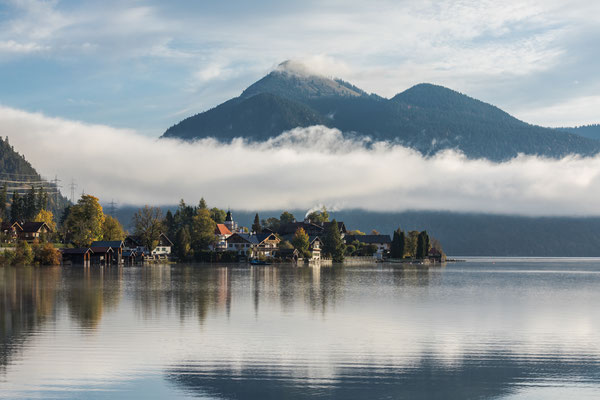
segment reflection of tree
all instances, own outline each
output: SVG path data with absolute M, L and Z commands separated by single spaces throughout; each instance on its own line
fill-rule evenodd
M 393 272 L 393 277 L 395 285 L 399 286 L 422 287 L 429 286 L 440 281 L 441 277 L 440 271 L 444 268 L 438 264 L 432 265 L 423 265 L 399 264 L 399 265 L 391 267 Z
M 67 293 L 66 297 L 72 318 L 78 321 L 83 327 L 90 328 L 95 328 L 101 319 L 105 309 L 111 309 L 118 306 L 121 296 L 121 283 L 123 270 L 120 268 L 94 268 L 94 267 L 70 269 L 65 275 L 65 281 Z
M 19 268 L 5 267 L 0 269 L 0 366 L 5 367 L 14 351 L 20 348 L 30 332 L 37 330 L 42 323 L 53 317 L 55 308 L 57 284 L 60 278 L 61 271 L 59 267 L 43 268 L 17 267 Z

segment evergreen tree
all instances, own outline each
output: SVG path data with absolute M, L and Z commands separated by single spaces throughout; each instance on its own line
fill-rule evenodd
M 323 252 L 325 256 L 329 256 L 335 262 L 343 262 L 344 258 L 344 244 L 342 240 L 340 231 L 336 220 L 335 219 L 326 227 L 325 234 L 323 240 Z
M 258 213 L 256 213 L 253 224 L 252 225 L 252 231 L 257 234 L 261 233 L 262 232 L 262 228 L 260 222 L 259 216 Z
M 7 189 L 6 184 L 4 184 L 0 193 L 0 216 L 3 220 L 7 218 Z
M 36 191 L 34 187 L 30 187 L 32 188 L 28 191 L 23 200 L 23 218 L 28 221 L 33 220 L 37 213 Z
M 11 221 L 22 221 L 23 217 L 23 203 L 17 191 L 14 191 L 12 197 L 10 213 L 10 217 Z
M 174 248 L 174 252 L 176 256 L 180 261 L 184 261 L 188 260 L 192 257 L 191 236 L 188 227 L 181 227 L 177 232 L 176 236 L 176 240 Z
M 391 252 L 390 256 L 393 258 L 403 258 L 404 254 L 405 246 L 405 236 L 403 231 L 399 227 L 395 232 L 394 230 L 393 239 L 391 245 Z
M 36 201 L 36 214 L 40 212 L 42 210 L 46 210 L 47 208 L 47 195 L 43 188 L 43 187 L 40 186 L 38 190 Z
M 175 237 L 176 232 L 177 232 L 175 224 L 174 216 L 170 210 L 168 210 L 166 214 L 164 223 L 167 234 L 167 235 L 170 239 Z
M 426 231 L 421 231 L 418 237 L 417 244 L 416 258 L 421 259 L 423 259 L 427 257 L 429 250 L 429 241 L 430 243 L 429 237 Z
M 199 207 L 197 208 L 202 209 L 208 209 L 208 206 L 204 198 L 201 198 L 199 202 Z
M 192 248 L 197 255 L 202 251 L 207 250 L 216 242 L 217 238 L 215 234 L 215 223 L 210 216 L 210 213 L 208 209 L 199 209 L 196 216 L 192 218 L 190 229 L 191 242 Z

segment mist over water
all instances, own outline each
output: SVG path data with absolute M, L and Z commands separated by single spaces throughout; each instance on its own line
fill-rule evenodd
M 572 156 L 556 160 L 523 155 L 506 162 L 496 163 L 485 160 L 469 160 L 460 153 L 450 150 L 428 157 L 400 145 L 345 136 L 339 131 L 321 126 L 294 129 L 265 142 L 249 143 L 241 139 L 225 144 L 207 138 L 191 144 L 173 140 L 161 140 L 141 135 L 134 131 L 63 120 L 8 108 L 0 108 L 0 135 L 9 137 L 10 142 L 45 176 L 57 174 L 67 183 L 73 177 L 78 183 L 77 192 L 93 193 L 107 202 L 114 198 L 121 204 L 175 204 L 182 198 L 194 203 L 203 195 L 211 205 L 248 210 L 289 209 L 308 209 L 320 204 L 337 209 L 359 208 L 378 211 L 439 210 L 534 215 L 600 215 L 600 157 L 584 158 Z

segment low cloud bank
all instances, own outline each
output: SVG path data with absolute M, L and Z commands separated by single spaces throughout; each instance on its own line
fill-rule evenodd
M 427 158 L 408 148 L 384 142 L 370 142 L 360 139 L 344 138 L 340 131 L 320 126 L 295 129 L 263 143 L 248 143 L 240 139 L 226 145 L 207 138 L 192 144 L 146 137 L 130 130 L 81 123 L 0 107 L 0 133 L 46 177 L 58 175 L 66 185 L 73 177 L 78 185 L 78 195 L 83 190 L 107 201 L 114 199 L 121 204 L 175 204 L 182 198 L 194 203 L 203 195 L 211 205 L 252 210 L 306 208 L 321 204 L 334 208 L 361 208 L 378 211 L 439 210 L 537 215 L 600 215 L 600 157 L 584 158 L 573 156 L 557 160 L 522 155 L 508 162 L 496 163 L 485 160 L 468 160 L 461 153 L 449 151 Z

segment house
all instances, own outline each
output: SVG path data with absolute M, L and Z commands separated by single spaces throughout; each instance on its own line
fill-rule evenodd
M 215 235 L 217 238 L 217 243 L 213 246 L 213 250 L 218 251 L 227 251 L 227 244 L 226 239 L 232 235 L 232 233 L 225 224 L 216 224 L 215 231 Z
M 159 237 L 158 245 L 150 251 L 143 246 L 141 239 L 135 236 L 127 236 L 124 241 L 123 251 L 136 251 L 136 259 L 143 259 L 147 256 L 152 256 L 152 258 L 164 259 L 170 257 L 172 250 L 173 244 L 165 234 L 161 233 Z
M 114 251 L 114 256 L 113 261 L 120 265 L 122 261 L 122 257 L 124 246 L 124 241 L 120 241 L 96 241 L 92 242 L 91 247 L 111 247 Z
M 246 233 L 235 233 L 226 239 L 227 249 L 229 251 L 235 252 L 240 255 L 246 255 L 250 257 L 272 257 L 277 250 L 280 240 L 275 234 L 271 233 L 250 234 Z
M 110 266 L 112 263 L 114 252 L 113 247 L 91 247 L 92 254 L 91 255 L 91 264 L 93 265 L 106 266 Z
M 274 253 L 274 257 L 278 258 L 283 261 L 291 262 L 295 262 L 297 261 L 299 257 L 299 253 L 297 249 L 292 248 L 290 249 L 287 248 L 283 249 L 279 249 Z
M 24 240 L 30 242 L 41 239 L 43 235 L 48 234 L 52 232 L 49 226 L 44 222 L 25 222 L 21 224 L 22 230 L 18 232 L 18 236 L 19 240 Z
M 227 228 L 229 231 L 233 233 L 238 232 L 238 225 L 233 219 L 233 218 L 232 214 L 230 210 L 228 210 L 226 216 L 224 224 Z
M 160 258 L 158 259 L 167 258 L 171 255 L 172 246 L 173 248 L 173 243 L 169 240 L 165 234 L 161 233 L 159 237 L 158 245 L 151 251 L 151 255 L 155 258 Z
M 23 230 L 21 226 L 18 222 L 2 222 L 0 229 L 3 236 L 3 240 L 11 242 L 15 242 L 18 238 L 20 233 Z
M 122 254 L 122 259 L 124 264 L 129 265 L 130 265 L 134 264 L 137 260 L 137 254 L 135 250 L 124 250 Z
M 86 266 L 90 264 L 91 259 L 93 252 L 90 248 L 69 248 L 65 249 L 62 249 L 62 261 L 63 265 L 82 265 Z
M 309 236 L 309 251 L 311 254 L 311 260 L 316 261 L 320 261 L 321 259 L 321 250 L 323 246 L 322 240 L 317 236 L 313 237 Z
M 346 243 L 350 244 L 356 241 L 363 244 L 371 245 L 375 245 L 377 249 L 374 255 L 375 257 L 380 259 L 384 257 L 382 256 L 388 252 L 389 252 L 391 244 L 391 240 L 389 235 L 377 235 L 348 235 L 344 238 Z
M 314 223 L 307 220 L 301 222 L 293 222 L 281 225 L 277 231 L 280 236 L 294 235 L 297 230 L 301 228 L 310 236 L 323 236 L 326 232 L 327 228 L 331 225 L 331 222 Z M 348 232 L 343 222 L 337 222 L 342 238 Z
M 434 247 L 433 247 L 429 250 L 428 255 L 428 259 L 433 262 L 445 262 L 446 260 L 446 256 L 443 252 L 438 249 Z

